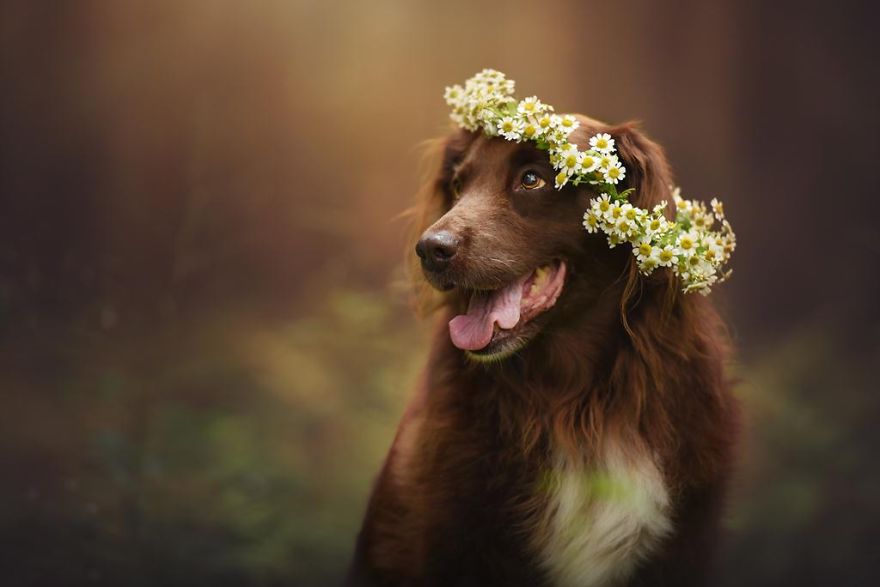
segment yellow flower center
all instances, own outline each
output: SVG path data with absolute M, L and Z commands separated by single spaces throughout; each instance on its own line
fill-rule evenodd
M 564 118 L 562 121 L 562 125 L 566 127 L 570 127 L 573 126 L 573 120 L 569 118 Z
M 567 177 L 567 174 L 563 171 L 561 171 L 556 177 L 556 181 L 557 185 L 562 185 L 565 181 Z
M 601 138 L 596 141 L 596 148 L 599 149 L 604 149 L 608 147 L 608 142 L 605 138 Z
M 527 102 L 523 104 L 523 109 L 529 112 L 533 112 L 535 109 L 535 104 L 531 102 Z
M 502 130 L 505 132 L 509 132 L 513 130 L 513 123 L 508 121 L 502 123 Z
M 693 266 L 694 266 L 698 265 L 699 261 L 698 257 L 696 256 L 694 256 L 689 259 L 689 264 Z
M 575 155 L 571 154 L 566 157 L 565 162 L 566 167 L 573 168 L 576 166 L 577 162 L 577 158 Z
M 524 135 L 529 138 L 533 136 L 537 131 L 537 130 L 535 126 L 531 124 L 530 124 L 525 127 L 525 128 L 523 132 Z
M 659 256 L 662 262 L 666 263 L 667 262 L 671 261 L 673 257 L 673 253 L 671 251 L 667 250 L 662 250 Z
M 621 212 L 621 208 L 617 206 L 613 206 L 615 207 L 611 208 L 611 212 L 612 218 L 616 219 L 620 217 Z
M 683 237 L 680 242 L 680 245 L 682 249 L 686 250 L 690 250 L 693 246 L 693 240 L 688 237 Z
M 600 200 L 599 205 L 599 207 L 600 211 L 605 212 L 609 210 L 610 206 L 611 206 L 609 201 L 607 200 Z
M 632 208 L 632 209 L 627 210 L 626 215 L 627 219 L 631 220 L 635 220 L 636 216 L 636 209 Z
M 582 166 L 586 168 L 589 168 L 593 166 L 595 161 L 593 157 L 589 156 L 585 156 L 582 162 Z
M 613 167 L 609 169 L 607 173 L 610 178 L 614 179 L 618 179 L 620 175 L 620 169 L 616 167 Z
M 641 243 L 639 247 L 639 252 L 641 255 L 646 256 L 650 255 L 652 248 L 650 244 L 648 243 Z
M 659 230 L 660 226 L 660 222 L 658 219 L 654 219 L 650 224 L 650 229 L 654 231 Z
M 545 116 L 540 119 L 539 124 L 541 127 L 545 129 L 549 127 L 551 123 L 551 120 L 549 116 Z

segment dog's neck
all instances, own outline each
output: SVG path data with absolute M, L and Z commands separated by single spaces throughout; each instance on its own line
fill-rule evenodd
M 452 389 L 479 390 L 477 397 L 460 398 L 465 402 L 472 403 L 487 417 L 498 417 L 498 421 L 510 435 L 530 450 L 554 444 L 571 453 L 596 452 L 599 440 L 591 438 L 584 426 L 590 419 L 590 410 L 594 408 L 595 390 L 607 387 L 607 368 L 626 340 L 619 316 L 619 295 L 612 291 L 590 306 L 580 308 L 564 307 L 527 346 L 514 355 L 500 362 L 487 364 L 474 362 L 451 344 L 447 327 L 439 327 L 433 346 L 432 371 L 446 377 L 453 376 L 459 384 L 447 386 Z

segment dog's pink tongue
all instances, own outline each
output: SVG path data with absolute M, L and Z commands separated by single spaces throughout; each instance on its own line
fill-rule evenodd
M 490 292 L 475 292 L 470 301 L 467 314 L 454 317 L 449 323 L 450 334 L 453 344 L 457 347 L 464 350 L 478 350 L 484 348 L 491 340 L 496 322 L 501 329 L 509 329 L 514 327 L 520 319 L 520 307 L 523 285 L 528 275 L 503 288 Z

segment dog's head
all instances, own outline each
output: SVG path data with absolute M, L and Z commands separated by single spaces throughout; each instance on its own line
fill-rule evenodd
M 648 279 L 655 284 L 669 281 L 668 271 L 661 271 L 649 278 L 640 277 L 629 246 L 609 247 L 603 234 L 587 234 L 582 225 L 583 215 L 596 193 L 589 185 L 554 187 L 554 172 L 546 153 L 529 142 L 517 143 L 460 129 L 441 143 L 440 160 L 426 186 L 417 221 L 416 242 L 412 255 L 427 282 L 437 290 L 447 292 L 445 299 L 459 314 L 449 323 L 452 342 L 476 359 L 500 359 L 522 348 L 552 321 L 570 322 L 611 291 L 619 300 Z M 671 201 L 669 168 L 660 148 L 631 125 L 611 127 L 579 115 L 580 126 L 568 139 L 586 150 L 589 137 L 601 131 L 611 134 L 628 172 L 623 188 L 636 188 L 631 200 L 636 207 L 651 208 L 662 200 Z

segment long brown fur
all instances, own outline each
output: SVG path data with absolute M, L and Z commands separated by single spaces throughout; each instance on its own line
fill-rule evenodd
M 458 226 L 477 222 L 481 234 L 473 236 L 465 278 L 502 279 L 501 269 L 489 265 L 477 239 L 492 238 L 492 246 L 522 252 L 510 254 L 512 264 L 534 262 L 545 252 L 567 257 L 571 272 L 562 295 L 533 340 L 513 357 L 493 364 L 476 364 L 451 344 L 446 322 L 467 305 L 457 289 L 442 294 L 427 286 L 411 248 L 407 249 L 420 307 L 440 316 L 426 369 L 398 431 L 371 498 L 348 579 L 351 585 L 552 585 L 535 549 L 545 529 L 546 482 L 558 453 L 589 468 L 610 440 L 657 461 L 672 501 L 672 531 L 627 580 L 629 585 L 698 585 L 708 581 L 710 554 L 717 530 L 737 432 L 737 410 L 724 369 L 730 351 L 726 331 L 709 298 L 680 292 L 675 277 L 666 270 L 642 277 L 627 246 L 609 249 L 603 238 L 579 229 L 580 215 L 593 195 L 586 187 L 569 188 L 547 196 L 560 210 L 542 208 L 539 220 L 531 202 L 509 204 L 488 187 L 480 200 L 455 202 L 449 187 L 450 177 L 464 160 L 478 169 L 493 158 L 474 158 L 472 154 L 513 148 L 461 131 L 432 144 L 426 179 L 413 211 L 413 243 L 429 227 L 458 213 Z M 613 127 L 580 116 L 579 144 L 594 132 L 610 132 L 628 169 L 627 185 L 636 188 L 632 203 L 647 208 L 670 198 L 672 176 L 661 149 L 630 124 Z M 528 241 L 515 240 L 528 229 Z

